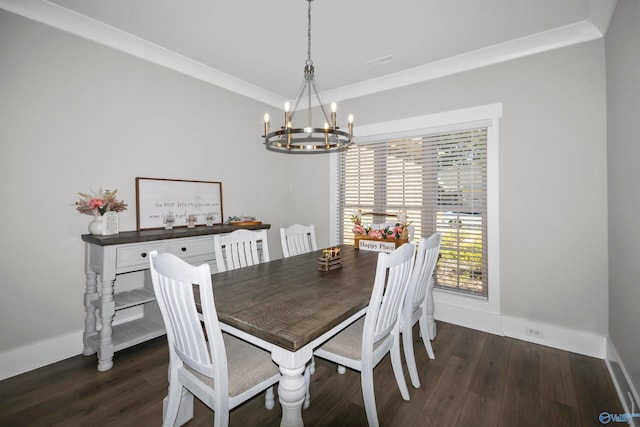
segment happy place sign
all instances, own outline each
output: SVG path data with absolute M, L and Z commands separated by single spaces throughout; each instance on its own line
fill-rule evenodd
M 395 250 L 396 246 L 394 242 L 383 241 L 379 240 L 368 240 L 360 239 L 359 244 L 359 249 L 363 250 L 380 252 L 389 253 Z

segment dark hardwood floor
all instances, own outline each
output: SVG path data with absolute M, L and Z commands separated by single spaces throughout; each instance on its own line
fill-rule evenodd
M 603 360 L 593 358 L 439 322 L 437 338 L 433 342 L 436 359 L 429 361 L 414 329 L 418 367 L 422 385 L 420 389 L 412 388 L 405 370 L 411 396 L 411 402 L 403 401 L 396 386 L 388 355 L 374 371 L 378 412 L 381 426 L 601 426 L 598 417 L 601 412 L 623 413 Z M 115 354 L 114 368 L 106 372 L 96 371 L 96 356 L 78 356 L 0 382 L 0 426 L 137 426 L 162 425 L 162 398 L 166 395 L 168 354 L 166 340 L 162 337 Z M 359 374 L 350 370 L 344 375 L 337 374 L 335 366 L 316 358 L 317 369 L 311 384 L 311 407 L 302 411 L 306 426 L 366 426 Z M 264 408 L 264 393 L 231 412 L 230 426 L 279 426 L 280 405 L 269 411 Z M 213 418 L 212 412 L 196 399 L 194 418 L 188 426 L 211 426 Z

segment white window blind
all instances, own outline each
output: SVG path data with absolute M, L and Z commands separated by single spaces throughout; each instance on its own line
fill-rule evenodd
M 438 232 L 442 233 L 441 255 L 436 269 L 436 287 L 488 298 L 487 229 L 487 130 L 485 126 L 423 135 L 418 137 L 390 139 L 358 143 L 340 155 L 338 166 L 338 240 L 352 245 L 353 237 L 351 216 L 354 210 L 363 211 L 363 224 L 393 222 L 399 209 L 406 209 L 415 229 L 415 239 Z

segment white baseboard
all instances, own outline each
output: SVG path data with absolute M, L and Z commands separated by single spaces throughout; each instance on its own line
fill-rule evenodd
M 563 327 L 511 316 L 503 316 L 503 325 L 504 335 L 510 337 L 535 343 L 555 348 L 602 359 L 606 359 L 606 337 L 594 333 L 578 330 Z M 527 330 L 533 330 L 537 332 L 541 332 L 541 337 L 527 334 Z
M 510 337 L 543 345 L 602 359 L 606 358 L 606 337 L 592 333 L 567 328 L 511 316 L 507 316 L 452 304 L 448 304 L 443 301 L 438 301 L 436 306 L 435 319 L 486 332 Z M 527 335 L 527 330 L 541 331 L 541 336 Z
M 503 336 L 502 316 L 501 315 L 481 310 L 449 303 L 445 301 L 440 300 L 436 302 L 434 317 L 438 320 L 481 331 Z
M 629 376 L 624 364 L 623 364 L 615 347 L 609 338 L 607 338 L 607 353 L 606 364 L 613 382 L 620 401 L 626 414 L 635 414 L 640 413 L 640 397 Z M 628 423 L 633 427 L 640 427 L 640 418 L 634 416 Z
M 0 353 L 0 380 L 12 377 L 80 354 L 83 352 L 83 331 L 78 331 L 69 334 L 48 339 Z
M 20 347 L 9 350 L 0 354 L 0 380 L 8 378 L 75 356 L 82 354 L 84 349 L 83 340 L 83 331 L 78 331 L 69 334 L 51 338 Z M 131 308 L 122 310 L 116 314 L 113 322 L 113 326 L 143 317 L 143 312 L 141 307 L 133 307 Z M 100 323 L 98 318 L 98 329 L 100 329 Z

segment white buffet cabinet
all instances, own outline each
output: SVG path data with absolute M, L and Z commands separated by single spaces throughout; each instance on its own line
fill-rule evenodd
M 206 262 L 212 264 L 212 272 L 215 272 L 213 235 L 228 233 L 240 228 L 255 229 L 271 228 L 267 223 L 254 226 L 242 227 L 226 225 L 218 225 L 188 229 L 130 231 L 108 236 L 82 235 L 86 248 L 85 259 L 86 287 L 84 301 L 86 313 L 83 338 L 84 344 L 83 355 L 91 355 L 97 352 L 99 372 L 109 370 L 113 365 L 113 357 L 115 352 L 165 334 L 165 329 L 148 273 L 149 267 L 148 252 L 153 251 L 173 253 L 191 264 L 198 265 Z M 118 314 L 132 309 L 137 311 L 137 315 L 122 319 L 114 325 L 114 317 Z M 118 281 L 133 281 L 134 285 L 120 291 L 116 285 Z

